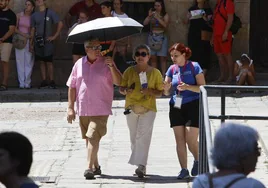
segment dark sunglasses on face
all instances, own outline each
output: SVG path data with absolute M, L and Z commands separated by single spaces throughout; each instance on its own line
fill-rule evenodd
M 91 46 L 91 47 L 89 46 L 85 47 L 93 50 L 101 50 L 102 48 L 102 46 L 100 45 L 98 46 Z
M 138 56 L 146 57 L 148 54 L 145 52 L 140 52 L 142 53 L 138 52 L 135 52 L 135 57 L 140 57 Z

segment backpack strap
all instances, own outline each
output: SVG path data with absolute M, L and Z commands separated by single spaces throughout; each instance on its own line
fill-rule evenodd
M 242 179 L 245 179 L 247 177 L 244 176 L 236 178 L 227 184 L 224 188 L 228 188 L 234 184 L 238 181 Z
M 194 76 L 194 79 L 196 75 L 195 72 L 194 66 L 192 61 L 189 61 L 191 68 L 192 75 Z M 176 70 L 176 68 L 178 66 L 174 65 L 173 65 L 171 69 L 172 76 L 175 72 Z
M 226 23 L 227 21 L 227 17 L 226 19 L 220 11 L 220 8 L 223 2 L 223 4 L 226 11 L 226 0 L 221 0 L 218 7 L 217 11 L 220 15 L 225 21 Z
M 213 180 L 213 174 L 208 173 L 206 174 L 208 177 L 209 188 L 213 188 L 213 183 L 212 178 Z
M 188 62 L 190 63 L 192 74 L 194 77 L 196 76 L 194 66 L 192 61 Z

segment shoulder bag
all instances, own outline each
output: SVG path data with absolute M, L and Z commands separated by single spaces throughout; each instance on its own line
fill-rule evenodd
M 47 7 L 45 11 L 44 24 L 44 29 L 43 34 L 42 36 L 38 35 L 35 36 L 35 42 L 39 48 L 43 48 L 45 45 L 46 31 L 46 20 L 48 9 Z
M 22 49 L 25 48 L 25 47 L 27 43 L 27 38 L 23 36 L 18 33 L 15 33 L 13 36 L 12 43 L 14 47 L 14 48 L 18 49 Z M 22 13 L 20 16 L 21 16 L 24 14 Z M 19 23 L 20 19 L 20 17 L 18 21 Z

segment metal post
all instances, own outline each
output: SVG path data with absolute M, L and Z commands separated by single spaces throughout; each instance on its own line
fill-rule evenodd
M 204 152 L 203 143 L 205 140 L 203 133 L 204 128 L 203 113 L 203 107 L 202 96 L 202 92 L 200 92 L 199 107 L 199 161 L 198 174 L 202 174 L 203 172 L 203 158 Z
M 221 123 L 224 123 L 225 121 L 225 116 L 224 118 L 225 114 L 225 89 L 221 89 Z

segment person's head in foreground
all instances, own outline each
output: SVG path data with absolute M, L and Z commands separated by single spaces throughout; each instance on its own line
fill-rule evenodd
M 29 174 L 33 159 L 33 148 L 30 142 L 26 137 L 19 133 L 15 132 L 2 132 L 0 135 L 0 182 L 4 184 L 7 188 L 12 187 L 19 187 L 25 183 L 29 184 L 34 182 L 27 178 L 28 174 Z
M 258 132 L 254 129 L 248 126 L 232 123 L 226 123 L 221 125 L 215 136 L 214 140 L 214 144 L 211 155 L 214 166 L 219 170 L 217 172 L 209 175 L 205 174 L 201 175 L 194 180 L 193 187 L 194 188 L 202 186 L 206 188 L 209 186 L 210 178 L 215 188 L 222 187 L 230 187 L 226 185 L 230 184 L 234 187 L 261 188 L 265 186 L 260 182 L 253 178 L 247 178 L 246 176 L 250 173 L 255 171 L 257 162 L 260 155 L 260 148 L 258 145 L 259 136 Z
M 248 126 L 241 125 L 232 123 L 223 124 L 216 134 L 214 140 L 214 147 L 212 151 L 212 156 L 213 162 L 217 169 L 222 170 L 230 170 L 247 175 L 251 172 L 255 171 L 257 160 L 260 155 L 260 149 L 258 146 L 258 142 L 259 136 L 256 130 Z

